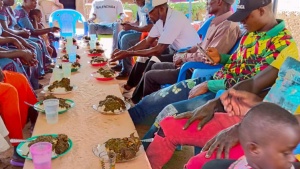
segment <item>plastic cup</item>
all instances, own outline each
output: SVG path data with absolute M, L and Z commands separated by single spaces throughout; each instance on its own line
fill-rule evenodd
M 110 151 L 108 152 L 106 157 L 100 157 L 101 167 L 101 169 L 115 169 L 116 159 L 116 153 L 112 151 Z
M 70 78 L 71 74 L 71 69 L 72 63 L 67 62 L 63 62 L 65 63 L 62 63 L 63 76 L 66 78 Z
M 96 34 L 90 34 L 90 39 L 92 40 L 96 40 L 97 38 Z
M 59 104 L 59 100 L 57 99 L 46 99 L 48 100 L 44 100 L 43 103 L 45 111 L 47 123 L 50 124 L 54 124 L 58 122 L 58 114 Z
M 30 146 L 30 152 L 33 160 L 34 168 L 35 169 L 51 169 L 51 165 L 52 151 L 52 144 L 48 142 L 39 142 Z
M 95 49 L 96 47 L 96 40 L 91 40 L 89 41 L 90 47 L 90 49 Z
M 53 79 L 54 81 L 58 81 L 62 80 L 63 76 L 64 78 L 64 74 L 63 70 L 62 70 L 58 68 L 54 68 L 53 73 Z

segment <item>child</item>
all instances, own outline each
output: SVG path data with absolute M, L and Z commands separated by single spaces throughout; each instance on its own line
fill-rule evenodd
M 293 163 L 295 159 L 293 152 L 300 140 L 300 131 L 299 124 L 295 116 L 290 113 L 286 110 L 277 105 L 270 103 L 265 102 L 256 106 L 249 110 L 249 111 L 242 121 L 239 127 L 239 137 L 240 143 L 244 150 L 245 156 L 241 158 L 229 167 L 229 169 L 290 169 L 294 168 Z
M 43 24 L 42 23 L 42 14 L 40 10 L 38 9 L 34 9 L 30 11 L 29 16 L 30 19 L 34 28 L 37 29 L 43 29 L 45 28 Z M 56 52 L 54 48 L 49 41 L 49 39 L 48 34 L 45 34 L 41 36 L 42 38 L 45 42 L 47 46 L 47 49 L 49 53 L 52 58 L 55 58 L 56 54 Z

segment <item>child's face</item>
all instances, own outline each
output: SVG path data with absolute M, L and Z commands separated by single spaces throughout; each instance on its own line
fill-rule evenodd
M 299 127 L 288 127 L 284 128 L 278 129 L 278 133 L 276 135 L 276 139 L 270 140 L 268 144 L 266 145 L 259 146 L 259 150 L 257 154 L 254 156 L 248 158 L 250 158 L 248 162 L 251 166 L 251 162 L 255 165 L 261 167 L 259 168 L 268 169 L 290 169 L 292 165 L 292 162 L 296 161 L 295 160 L 295 158 L 293 154 L 293 151 L 299 143 L 300 139 L 300 131 Z M 249 154 L 253 155 L 253 152 Z
M 41 12 L 38 12 L 36 16 L 37 16 L 37 23 L 40 23 L 42 20 L 42 16 Z

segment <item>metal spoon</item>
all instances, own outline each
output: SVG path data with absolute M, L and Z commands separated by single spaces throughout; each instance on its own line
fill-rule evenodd
M 25 104 L 30 106 L 34 108 L 35 109 L 40 112 L 44 112 L 44 110 L 33 105 L 25 101 L 24 102 Z

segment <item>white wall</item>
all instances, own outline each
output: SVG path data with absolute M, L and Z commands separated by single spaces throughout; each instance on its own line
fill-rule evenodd
M 300 12 L 300 0 L 278 0 L 278 5 L 277 12 L 287 11 L 290 12 Z

